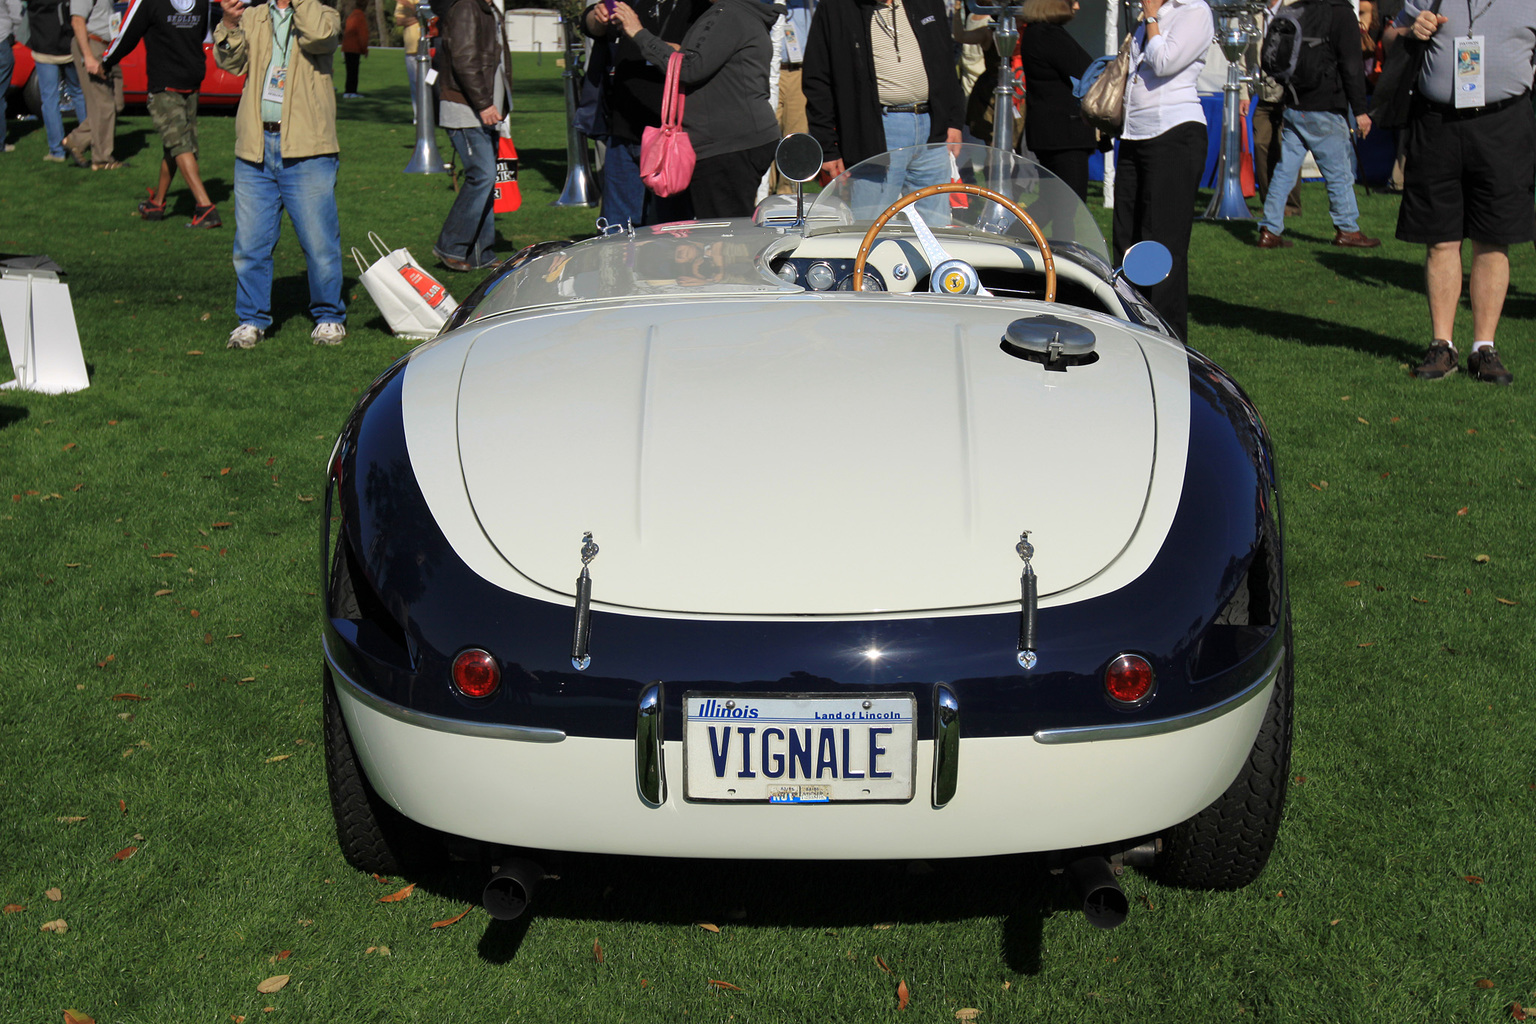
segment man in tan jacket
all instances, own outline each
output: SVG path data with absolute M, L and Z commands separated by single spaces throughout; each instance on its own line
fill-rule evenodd
M 236 117 L 236 159 L 234 186 L 236 229 L 232 256 L 237 274 L 236 311 L 239 322 L 227 341 L 230 348 L 252 348 L 272 325 L 273 254 L 280 235 L 282 212 L 286 210 L 306 259 L 314 344 L 338 344 L 344 339 L 343 268 L 335 191 L 338 157 L 332 60 L 339 43 L 341 20 L 337 11 L 318 0 L 277 0 L 250 7 L 238 0 L 221 0 L 224 16 L 214 32 L 216 62 L 221 69 L 246 78 Z

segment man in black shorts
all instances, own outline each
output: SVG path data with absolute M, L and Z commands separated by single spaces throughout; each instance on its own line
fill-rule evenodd
M 1459 369 L 1452 333 L 1461 291 L 1461 239 L 1472 239 L 1470 294 L 1473 345 L 1466 367 L 1476 380 L 1506 385 L 1513 381 L 1493 345 L 1509 281 L 1508 246 L 1536 239 L 1536 213 L 1532 200 L 1536 179 L 1536 122 L 1529 96 L 1536 39 L 1536 4 L 1506 0 L 1454 0 L 1442 4 L 1439 15 L 1430 10 L 1430 0 L 1407 0 L 1385 37 L 1389 47 L 1405 32 L 1429 43 L 1409 130 L 1404 191 L 1395 237 L 1426 244 L 1426 281 L 1433 342 L 1423 362 L 1412 371 L 1420 379 L 1439 379 Z

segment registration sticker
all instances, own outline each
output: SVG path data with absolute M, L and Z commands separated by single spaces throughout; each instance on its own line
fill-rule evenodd
M 916 700 L 912 694 L 733 695 L 688 693 L 684 701 L 684 757 L 685 797 L 690 800 L 770 803 L 775 805 L 910 800 L 914 794 L 916 742 Z

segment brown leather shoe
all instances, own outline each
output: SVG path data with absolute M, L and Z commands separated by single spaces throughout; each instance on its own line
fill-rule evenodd
M 1288 248 L 1293 247 L 1294 243 L 1280 235 L 1273 233 L 1262 226 L 1256 243 L 1259 248 L 1266 249 Z
M 1420 365 L 1413 369 L 1412 373 L 1416 378 L 1426 380 L 1438 380 L 1458 371 L 1458 362 L 1456 350 L 1446 341 L 1437 340 L 1432 343 Z
M 1468 371 L 1476 380 L 1501 385 L 1508 385 L 1512 383 L 1512 373 L 1504 367 L 1495 349 L 1492 346 L 1474 349 L 1468 359 Z
M 1378 247 L 1381 243 L 1380 239 L 1367 236 L 1357 230 L 1352 232 L 1345 232 L 1336 228 L 1336 234 L 1332 244 L 1339 247 L 1358 248 L 1364 249 Z

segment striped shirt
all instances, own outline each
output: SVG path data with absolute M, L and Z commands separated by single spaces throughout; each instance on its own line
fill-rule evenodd
M 902 0 L 893 0 L 888 4 L 876 4 L 872 12 L 870 25 L 871 49 L 877 84 L 878 100 L 881 105 L 902 105 L 926 102 L 928 98 L 928 77 L 918 43 Z

